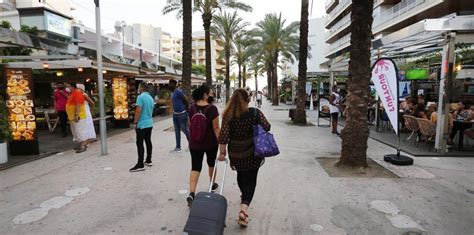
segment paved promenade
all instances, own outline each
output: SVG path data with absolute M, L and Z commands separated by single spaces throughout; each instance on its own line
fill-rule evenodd
M 263 109 L 269 120 L 281 150 L 281 155 L 268 160 L 260 171 L 256 194 L 251 206 L 249 227 L 243 231 L 236 224 L 240 199 L 235 172 L 229 171 L 224 192 L 229 202 L 226 234 L 406 234 L 474 234 L 474 158 L 415 158 L 415 165 L 403 168 L 390 166 L 390 170 L 401 178 L 330 178 L 315 158 L 322 157 L 338 157 L 341 139 L 329 133 L 329 129 L 315 126 L 299 127 L 288 124 L 288 111 L 279 111 L 265 102 Z M 131 173 L 127 170 L 136 163 L 135 133 L 130 131 L 109 138 L 109 156 L 100 156 L 100 143 L 94 143 L 87 152 L 79 154 L 68 151 L 0 172 L 0 234 L 61 234 L 74 233 L 89 234 L 93 233 L 110 234 L 181 234 L 189 210 L 185 201 L 187 195 L 189 170 L 191 163 L 188 150 L 178 154 L 168 153 L 174 146 L 174 132 L 164 131 L 173 125 L 171 119 L 155 123 L 152 139 L 154 146 L 154 166 L 142 172 Z M 386 153 L 395 153 L 394 149 L 373 140 L 369 140 L 368 156 L 383 164 L 381 157 Z M 207 176 L 201 176 L 198 190 L 206 190 Z

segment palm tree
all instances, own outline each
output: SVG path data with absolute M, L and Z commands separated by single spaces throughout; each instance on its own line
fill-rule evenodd
M 267 14 L 263 20 L 257 23 L 257 28 L 254 32 L 254 34 L 258 39 L 262 41 L 262 45 L 267 56 L 267 75 L 270 76 L 270 81 L 269 86 L 271 90 L 272 100 L 272 105 L 278 105 L 279 101 L 278 88 L 278 78 L 277 71 L 280 56 L 282 56 L 288 60 L 293 62 L 293 58 L 298 50 L 298 44 L 299 38 L 297 35 L 299 26 L 299 22 L 294 22 L 285 27 L 286 20 L 282 18 L 280 13 L 279 15 L 272 13 L 274 14 Z
M 246 71 L 247 61 L 251 54 L 250 47 L 254 42 L 255 40 L 251 37 L 250 37 L 246 31 L 241 31 L 240 33 L 235 36 L 234 43 L 234 48 L 235 52 L 234 56 L 234 60 L 238 66 L 238 74 L 239 88 L 244 87 L 246 86 L 246 81 L 245 83 L 246 75 Z M 243 80 L 243 87 L 242 85 L 242 79 Z
M 203 25 L 205 33 L 206 67 L 206 84 L 210 86 L 212 85 L 212 71 L 211 44 L 211 40 L 210 29 L 212 21 L 214 14 L 217 10 L 222 11 L 222 8 L 226 7 L 226 8 L 242 10 L 247 12 L 252 11 L 252 7 L 248 5 L 237 0 L 194 0 L 194 11 L 200 12 L 202 15 Z M 176 4 L 177 0 L 168 0 L 168 3 L 163 10 L 163 14 L 166 14 L 172 11 L 177 11 L 178 18 L 182 13 L 182 9 L 180 4 Z
M 191 99 L 191 84 L 192 62 L 192 0 L 183 0 L 179 1 L 173 0 L 167 0 L 167 5 L 163 9 L 163 15 L 173 11 L 177 10 L 177 18 L 183 18 L 183 39 L 182 64 L 182 82 L 183 92 L 190 101 Z
M 226 101 L 230 100 L 229 99 L 230 93 L 230 61 L 232 46 L 234 42 L 234 37 L 249 24 L 245 22 L 244 23 L 242 18 L 238 16 L 236 12 L 231 13 L 223 12 L 213 18 L 214 25 L 210 28 L 210 31 L 214 37 L 221 39 L 224 43 L 224 50 L 226 65 L 225 73 L 226 97 Z
M 255 89 L 258 93 L 259 89 L 258 82 L 258 76 L 262 74 L 265 68 L 264 63 L 262 51 L 258 47 L 254 46 L 249 49 L 249 55 L 250 53 L 249 60 L 249 66 L 250 70 L 253 74 L 255 79 Z M 258 41 L 254 41 L 255 43 L 254 45 L 259 43 Z
M 359 0 L 352 1 L 350 52 L 348 84 L 348 93 L 345 112 L 346 118 L 346 125 L 341 133 L 342 143 L 341 157 L 338 164 L 341 165 L 367 167 L 367 142 L 369 135 L 369 131 L 367 123 L 367 107 L 369 91 L 369 79 L 371 75 L 370 53 L 372 33 L 371 31 L 373 19 L 372 15 L 373 11 L 373 1 Z
M 308 46 L 308 10 L 309 0 L 302 0 L 301 14 L 300 27 L 299 50 L 298 78 L 297 95 L 297 106 L 294 118 L 294 124 L 306 125 L 307 122 L 306 117 L 306 93 L 305 89 L 307 77 L 307 68 Z

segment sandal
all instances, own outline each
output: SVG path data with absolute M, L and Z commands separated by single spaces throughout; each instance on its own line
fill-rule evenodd
M 87 150 L 87 147 L 81 147 L 75 152 L 77 153 L 81 153 Z
M 239 213 L 239 217 L 238 224 L 239 224 L 243 227 L 247 227 L 249 222 L 248 220 L 249 216 L 248 215 L 245 211 L 241 210 Z

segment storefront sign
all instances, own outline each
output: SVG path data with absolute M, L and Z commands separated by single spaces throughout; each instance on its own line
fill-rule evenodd
M 112 85 L 113 89 L 114 111 L 114 118 L 117 120 L 127 120 L 129 119 L 128 98 L 128 90 L 127 79 L 125 78 L 114 78 L 113 81 Z
M 36 118 L 34 114 L 34 106 L 32 93 L 31 70 L 27 69 L 6 69 L 7 88 L 6 92 L 8 96 L 6 103 L 9 113 L 9 123 L 13 142 L 14 141 L 30 141 L 35 139 L 36 125 Z
M 45 12 L 46 30 L 55 33 L 65 36 L 70 37 L 71 35 L 71 21 L 68 19 L 50 12 L 46 11 Z
M 386 112 L 395 131 L 398 135 L 398 105 L 398 84 L 397 69 L 395 64 L 391 59 L 381 58 L 375 62 L 372 68 L 372 80 L 378 95 L 379 95 L 384 107 L 385 112 Z

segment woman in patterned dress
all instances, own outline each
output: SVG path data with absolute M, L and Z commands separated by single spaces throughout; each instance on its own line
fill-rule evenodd
M 257 109 L 248 107 L 250 100 L 249 93 L 244 89 L 237 89 L 233 94 L 223 113 L 222 128 L 219 137 L 220 149 L 219 160 L 224 161 L 228 148 L 231 168 L 237 171 L 237 182 L 241 192 L 241 202 L 238 223 L 243 226 L 247 226 L 249 221 L 248 217 L 248 209 L 254 195 L 257 181 L 258 169 L 264 164 L 264 158 L 254 157 L 253 130 L 254 125 L 259 124 L 268 132 L 270 129 L 270 125 L 261 111 Z

